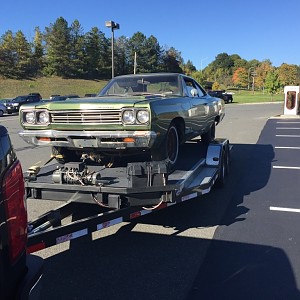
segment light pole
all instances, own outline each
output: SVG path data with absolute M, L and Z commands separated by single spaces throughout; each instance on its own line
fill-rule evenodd
M 115 21 L 106 21 L 105 24 L 106 27 L 111 28 L 112 33 L 111 44 L 111 48 L 112 58 L 111 56 L 112 64 L 112 78 L 114 78 L 114 31 L 115 29 L 119 29 L 120 27 L 120 25 L 119 24 L 114 22 Z

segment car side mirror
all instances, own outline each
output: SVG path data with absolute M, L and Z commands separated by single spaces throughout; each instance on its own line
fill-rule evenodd
M 193 89 L 192 88 L 190 92 L 192 96 L 193 97 L 194 97 L 198 95 L 198 90 L 194 88 Z

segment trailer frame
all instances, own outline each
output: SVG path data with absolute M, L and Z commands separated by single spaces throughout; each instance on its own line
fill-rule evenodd
M 86 177 L 87 182 L 77 182 L 75 177 L 68 178 L 66 175 L 72 168 L 84 172 L 87 166 L 76 163 L 62 166 L 55 165 L 43 166 L 38 174 L 33 174 L 31 167 L 24 175 L 27 197 L 42 200 L 62 201 L 63 204 L 28 223 L 28 235 L 27 252 L 30 253 L 81 237 L 123 222 L 129 222 L 139 217 L 201 196 L 210 192 L 213 186 L 223 187 L 229 171 L 231 146 L 228 139 L 220 138 L 215 140 L 205 147 L 197 140 L 190 143 L 187 147 L 200 149 L 204 149 L 201 155 L 194 157 L 194 163 L 190 165 L 186 162 L 187 158 L 182 158 L 182 167 L 169 172 L 167 162 L 140 162 L 128 163 L 126 167 L 108 169 L 97 166 L 89 166 L 93 171 Z M 79 219 L 66 220 L 74 215 L 81 205 L 97 207 L 97 213 L 92 213 Z

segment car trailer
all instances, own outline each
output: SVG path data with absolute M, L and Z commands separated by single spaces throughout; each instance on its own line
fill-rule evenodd
M 182 147 L 176 168 L 170 172 L 166 161 L 152 161 L 130 162 L 123 166 L 109 167 L 86 161 L 61 164 L 47 164 L 42 167 L 32 167 L 24 174 L 27 199 L 49 200 L 63 202 L 63 204 L 28 223 L 28 235 L 27 252 L 30 253 L 89 234 L 120 223 L 130 221 L 144 215 L 200 196 L 209 193 L 214 184 L 222 187 L 229 171 L 230 157 L 230 145 L 228 139 L 217 139 L 206 146 L 202 142 L 197 140 L 185 143 Z M 76 217 L 80 212 L 82 206 L 90 206 L 92 212 L 80 218 Z

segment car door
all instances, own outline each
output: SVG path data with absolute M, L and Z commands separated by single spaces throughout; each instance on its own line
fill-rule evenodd
M 188 120 L 186 120 L 186 128 L 190 130 L 199 134 L 205 132 L 210 125 L 209 118 L 210 109 L 209 108 L 210 102 L 205 92 L 199 84 L 194 80 L 192 78 L 183 76 L 183 90 L 186 97 L 188 97 L 190 104 L 190 108 L 188 112 Z M 197 93 L 193 93 L 193 89 L 197 89 Z

